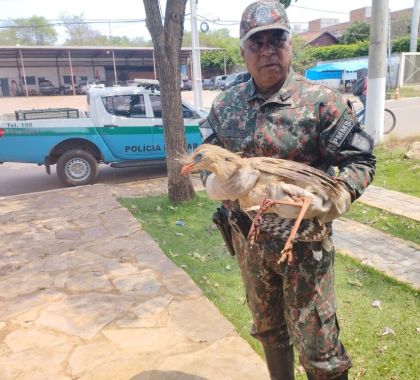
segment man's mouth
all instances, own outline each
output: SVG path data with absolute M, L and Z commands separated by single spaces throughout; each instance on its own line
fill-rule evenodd
M 279 64 L 275 62 L 269 62 L 271 63 L 267 63 L 263 65 L 262 64 L 262 68 L 268 68 L 275 67 L 279 67 Z

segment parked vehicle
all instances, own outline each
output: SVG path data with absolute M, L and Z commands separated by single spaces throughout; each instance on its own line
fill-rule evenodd
M 126 167 L 165 163 L 164 127 L 162 120 L 161 98 L 158 91 L 136 87 L 109 87 L 89 90 L 89 115 L 76 109 L 68 108 L 15 111 L 15 121 L 0 121 L 0 162 L 21 162 L 45 165 L 47 173 L 50 174 L 50 166 L 56 164 L 57 177 L 67 186 L 85 185 L 94 182 L 98 171 L 98 163 L 104 163 L 114 167 Z M 198 123 L 207 113 L 184 102 L 182 107 L 188 150 L 192 151 L 202 142 Z
M 221 87 L 222 90 L 238 85 L 238 84 L 246 82 L 251 79 L 251 75 L 247 72 L 246 71 L 242 72 L 230 74 L 222 84 Z
M 212 81 L 211 79 L 202 79 L 202 89 L 205 90 L 210 90 L 212 87 L 213 86 Z
M 76 86 L 76 93 L 80 95 L 83 94 L 84 89 L 85 85 L 86 87 L 87 81 L 80 81 Z
M 220 75 L 215 77 L 214 85 L 214 89 L 221 89 L 221 87 L 222 83 L 226 80 L 227 76 L 228 75 Z
M 184 82 L 184 90 L 187 91 L 191 91 L 192 89 L 192 81 L 190 79 L 182 81 Z
M 54 95 L 58 93 L 58 89 L 53 85 L 51 81 L 47 80 L 44 80 L 39 82 L 39 90 L 41 95 Z
M 93 88 L 103 88 L 105 87 L 105 83 L 101 81 L 97 80 L 87 80 L 85 84 L 81 85 L 80 90 L 80 94 L 87 94 L 90 89 Z
M 59 93 L 63 95 L 73 94 L 73 88 L 71 84 L 62 84 L 59 89 Z

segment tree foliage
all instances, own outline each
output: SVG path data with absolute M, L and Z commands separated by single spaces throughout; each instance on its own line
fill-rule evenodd
M 65 43 L 66 45 L 79 46 L 150 46 L 152 45 L 151 41 L 147 41 L 143 38 L 139 37 L 132 39 L 126 36 L 107 36 L 92 28 L 86 21 L 83 14 L 77 15 L 70 15 L 63 13 L 60 17 L 64 25 L 67 36 Z
M 101 38 L 106 39 L 101 33 L 91 28 L 89 24 L 85 23 L 84 14 L 76 15 L 61 14 L 60 18 L 64 25 L 65 30 L 67 35 L 65 42 L 66 45 L 81 46 L 90 45 L 96 45 Z
M 357 43 L 361 41 L 365 41 L 369 40 L 370 36 L 370 24 L 366 22 L 362 21 L 356 21 L 351 26 L 344 30 L 343 34 L 340 40 L 341 44 L 352 44 Z
M 348 58 L 363 56 L 368 55 L 369 45 L 369 41 L 364 41 L 353 44 L 347 45 L 333 45 L 327 46 L 317 47 L 313 49 L 313 56 L 315 60 L 330 60 Z
M 391 48 L 393 53 L 402 52 L 409 52 L 410 50 L 410 37 L 411 36 L 407 35 L 392 41 L 392 48 Z M 417 52 L 420 52 L 420 39 L 417 39 Z
M 369 41 L 363 41 L 354 44 L 348 45 L 335 45 L 320 47 L 316 47 L 312 48 L 311 53 L 314 61 L 320 61 L 340 59 L 357 57 L 368 56 L 369 48 Z M 410 38 L 409 36 L 404 36 L 397 39 L 393 40 L 391 45 L 391 49 L 393 53 L 400 52 L 409 52 Z M 418 40 L 418 44 L 417 51 L 420 52 L 420 40 Z
M 236 65 L 242 64 L 243 60 L 240 51 L 238 39 L 230 36 L 228 29 L 223 28 L 205 33 L 201 32 L 199 34 L 200 48 L 209 47 L 223 49 L 223 51 L 205 51 L 201 53 L 201 64 L 203 69 L 213 71 L 218 71 L 222 72 L 224 69 L 225 58 L 226 60 L 226 65 L 228 69 Z M 185 31 L 182 44 L 185 47 L 191 47 L 191 33 Z
M 315 48 L 310 45 L 308 45 L 304 39 L 298 35 L 292 35 L 292 49 L 293 53 L 292 64 L 294 71 L 303 75 L 306 69 L 313 66 L 315 60 L 313 51 Z
M 53 26 L 49 25 L 47 20 L 44 17 L 35 15 L 25 19 L 20 19 L 13 21 L 7 22 L 2 26 L 6 27 L 0 32 L 0 43 L 6 45 L 27 45 L 31 46 L 36 45 L 52 45 L 56 42 L 58 34 Z

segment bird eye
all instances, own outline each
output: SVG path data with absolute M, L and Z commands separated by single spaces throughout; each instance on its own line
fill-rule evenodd
M 194 159 L 196 161 L 198 161 L 202 159 L 203 158 L 203 154 L 200 153 L 196 154 L 196 155 Z

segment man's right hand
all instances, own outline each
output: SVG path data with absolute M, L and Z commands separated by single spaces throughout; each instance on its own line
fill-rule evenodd
M 235 200 L 245 195 L 254 188 L 260 176 L 260 172 L 257 170 L 247 168 L 238 170 L 235 174 L 225 181 L 223 181 L 213 173 L 208 176 L 205 187 L 209 198 L 213 200 Z

